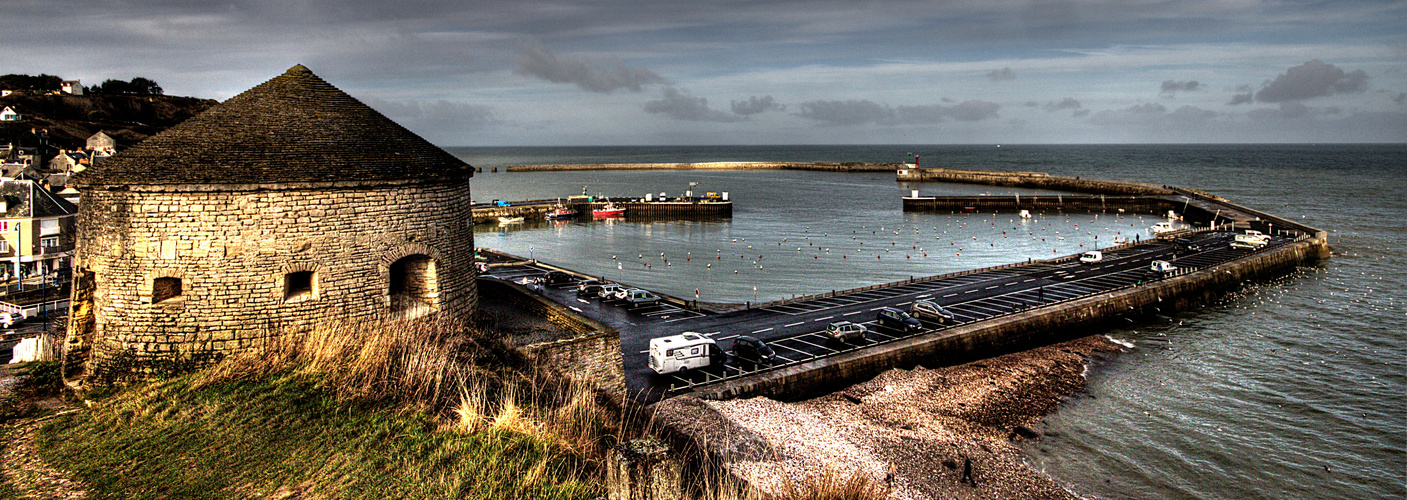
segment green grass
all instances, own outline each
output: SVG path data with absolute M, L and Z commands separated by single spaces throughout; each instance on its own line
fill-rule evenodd
M 603 493 L 598 481 L 592 480 L 591 460 L 546 433 L 519 432 L 493 426 L 471 431 L 421 410 L 379 402 L 341 398 L 320 384 L 318 376 L 284 371 L 221 382 L 198 383 L 202 373 L 134 385 L 97 402 L 91 410 L 58 416 L 41 429 L 38 440 L 45 460 L 73 472 L 89 486 L 91 498 L 240 498 L 281 496 L 293 491 L 310 498 L 595 498 Z

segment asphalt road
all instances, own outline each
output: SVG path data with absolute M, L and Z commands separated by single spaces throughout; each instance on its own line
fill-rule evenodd
M 1128 248 L 1104 252 L 1104 261 L 1092 264 L 1077 262 L 1033 264 L 896 284 L 875 289 L 722 314 L 706 314 L 666 304 L 631 309 L 609 301 L 575 295 L 575 284 L 548 285 L 542 293 L 570 308 L 619 330 L 628 391 L 648 401 L 672 395 L 703 385 L 917 335 L 940 335 L 951 326 L 924 319 L 922 331 L 906 333 L 876 323 L 876 310 L 885 307 L 906 308 L 916 300 L 927 299 L 956 314 L 956 325 L 993 318 L 1034 307 L 1047 306 L 1149 282 L 1160 278 L 1149 271 L 1152 260 L 1170 260 L 1183 274 L 1246 256 L 1248 251 L 1229 248 L 1233 233 L 1215 232 L 1189 236 L 1199 251 L 1180 251 L 1170 243 L 1153 239 Z M 779 353 L 776 365 L 758 367 L 730 359 L 727 364 L 660 376 L 648 368 L 648 341 L 653 338 L 686 331 L 706 333 L 727 350 L 739 334 L 763 339 Z M 827 323 L 844 320 L 867 325 L 870 334 L 861 342 L 837 343 L 824 334 Z M 544 274 L 544 268 L 529 265 L 497 268 L 491 273 L 506 279 L 521 280 Z M 1292 240 L 1276 236 L 1265 248 L 1272 248 Z

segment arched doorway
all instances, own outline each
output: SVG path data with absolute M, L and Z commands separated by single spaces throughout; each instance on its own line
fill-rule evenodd
M 390 307 L 393 312 L 405 311 L 432 310 L 438 307 L 439 286 L 436 274 L 436 261 L 430 257 L 422 254 L 415 254 L 406 256 L 392 263 L 389 269 L 389 287 Z

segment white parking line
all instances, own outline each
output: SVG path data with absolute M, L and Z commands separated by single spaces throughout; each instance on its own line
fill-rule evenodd
M 942 297 L 944 298 L 952 297 L 958 295 L 957 293 L 956 293 L 950 293 L 952 294 L 947 294 Z
M 774 328 L 769 328 L 753 331 L 752 333 L 756 334 L 763 333 L 765 332 L 774 330 Z
M 796 322 L 798 323 L 794 323 L 783 325 L 783 327 L 790 327 L 795 326 L 802 325 L 805 323 L 803 322 Z
M 863 313 L 864 311 L 852 311 L 854 312 L 846 313 L 842 314 L 842 316 L 849 316 Z
M 827 320 L 832 319 L 835 317 L 833 316 L 828 316 L 826 317 L 818 318 L 811 321 L 816 322 L 823 321 Z

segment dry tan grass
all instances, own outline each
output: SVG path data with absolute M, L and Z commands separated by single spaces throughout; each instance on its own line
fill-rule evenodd
M 344 399 L 376 401 L 426 409 L 444 415 L 447 425 L 461 432 L 509 431 L 533 435 L 599 462 L 606 450 L 625 436 L 635 434 L 622 428 L 619 412 L 603 406 L 594 386 L 587 381 L 539 371 L 507 347 L 492 340 L 496 336 L 460 325 L 425 319 L 384 318 L 379 320 L 288 333 L 269 340 L 263 346 L 229 357 L 207 372 L 196 386 L 235 380 L 254 374 L 287 372 L 316 377 L 324 387 Z

